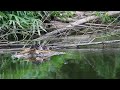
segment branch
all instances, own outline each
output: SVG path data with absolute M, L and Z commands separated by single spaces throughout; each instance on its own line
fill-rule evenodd
M 120 40 L 113 40 L 109 41 L 97 42 L 86 43 L 76 44 L 52 44 L 53 48 L 54 46 L 57 47 L 73 47 L 86 45 L 91 45 L 104 44 L 108 44 L 113 43 L 120 42 Z M 51 46 L 51 45 L 50 44 L 50 46 Z
M 16 48 L 14 49 L 0 49 L 0 53 L 12 53 L 19 52 L 23 50 L 22 48 Z
M 0 50 L 4 48 L 4 49 L 17 48 L 21 48 L 25 45 L 23 44 L 0 44 Z M 26 47 L 30 47 L 31 45 L 32 44 L 27 44 Z
M 76 21 L 68 25 L 64 28 L 58 29 L 54 31 L 48 33 L 43 36 L 40 37 L 36 39 L 33 40 L 35 41 L 42 40 L 46 38 L 49 38 L 49 36 L 54 35 L 58 33 L 64 32 L 65 30 L 69 30 L 80 24 L 82 24 L 92 20 L 100 18 L 98 16 L 92 15 L 94 16 L 90 16 Z M 109 10 L 108 15 L 115 15 L 120 13 L 120 11 L 110 11 Z

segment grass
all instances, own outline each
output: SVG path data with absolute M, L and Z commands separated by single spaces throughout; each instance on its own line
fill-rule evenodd
M 0 30 L 1 28 L 0 35 L 0 40 L 16 41 L 23 40 L 31 40 L 34 35 L 36 35 L 40 36 L 45 33 L 50 32 L 46 30 L 44 24 L 43 26 L 43 22 L 47 19 L 52 16 L 57 17 L 63 21 L 65 21 L 69 18 L 73 17 L 75 13 L 74 11 L 0 11 Z M 101 24 L 102 23 L 107 23 L 118 22 L 119 20 L 115 17 L 110 16 L 106 13 L 102 13 L 99 11 L 98 10 L 95 14 L 100 17 Z
M 100 19 L 101 23 L 105 23 L 105 24 L 113 22 L 114 20 L 117 21 L 115 20 L 116 18 L 112 16 L 110 16 L 106 13 L 108 12 L 103 13 L 99 11 L 98 13 L 98 11 L 94 14 L 99 17 L 100 17 Z
M 43 24 L 42 21 L 42 20 L 45 16 L 46 15 L 44 11 L 44 14 L 43 14 L 39 11 L 1 11 L 0 14 L 0 21 L 1 19 L 0 26 L 2 27 L 0 27 L 3 31 L 4 32 L 2 33 L 1 34 L 1 38 L 9 40 L 7 38 L 11 36 L 11 37 L 15 37 L 11 39 L 16 41 L 17 39 L 18 41 L 17 37 L 18 39 L 18 34 L 20 34 L 24 36 L 27 36 L 25 35 L 30 36 L 32 34 L 38 33 L 38 35 L 41 35 L 41 31 L 43 31 L 47 32 L 44 28 L 42 24 Z M 3 33 L 4 33 L 4 36 L 2 36 Z
M 75 13 L 73 12 L 75 11 L 53 11 L 51 15 L 52 16 L 63 18 L 68 18 L 73 17 Z
M 46 31 L 44 26 L 43 23 L 43 22 L 51 16 L 57 17 L 64 18 L 72 17 L 74 13 L 71 11 L 0 11 L 0 28 L 1 30 L 0 39 L 4 39 L 7 40 L 11 38 L 8 37 L 15 37 L 11 39 L 13 40 L 14 41 L 18 41 L 19 39 L 19 35 L 17 34 L 21 34 L 23 37 L 20 38 L 23 39 L 27 39 L 28 36 L 30 40 L 31 39 L 30 37 L 36 34 L 40 36 L 43 32 L 45 33 L 49 31 Z

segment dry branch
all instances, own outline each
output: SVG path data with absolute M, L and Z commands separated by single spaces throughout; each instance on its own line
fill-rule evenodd
M 74 44 L 53 44 L 52 46 L 61 47 L 74 47 L 86 45 L 92 45 L 103 44 L 107 44 L 120 42 L 120 40 L 110 40 L 112 41 L 108 41 L 96 42 L 86 43 Z M 50 44 L 49 45 L 51 46 Z
M 64 28 L 58 29 L 54 31 L 48 33 L 43 36 L 40 37 L 36 39 L 33 40 L 36 41 L 42 40 L 46 38 L 49 38 L 49 36 L 54 35 L 58 33 L 61 33 L 65 31 L 65 30 L 69 30 L 80 24 L 82 24 L 92 20 L 100 18 L 98 16 L 92 15 L 94 16 L 90 16 L 76 21 L 72 23 L 71 23 Z M 120 11 L 110 11 L 109 10 L 108 15 L 115 15 L 120 13 Z
M 22 51 L 22 48 L 17 48 L 13 49 L 0 49 L 0 53 L 13 53 Z
M 85 25 L 94 26 L 98 26 L 107 27 L 107 26 L 111 27 L 115 27 L 120 28 L 120 26 L 117 26 L 105 24 L 101 24 L 89 23 L 85 23 Z
M 23 44 L 0 44 L 0 50 L 3 49 L 4 49 L 17 48 L 21 48 L 25 45 Z M 30 47 L 31 45 L 32 44 L 27 44 L 26 47 Z

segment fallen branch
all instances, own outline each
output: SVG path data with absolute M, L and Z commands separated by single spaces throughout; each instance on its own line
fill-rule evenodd
M 104 29 L 102 30 L 106 29 L 106 27 L 102 26 L 94 26 L 90 25 L 92 26 L 86 25 L 79 25 L 75 26 L 76 29 L 80 29 L 80 27 L 89 28 L 93 28 L 98 30 L 99 29 Z M 108 27 L 110 28 L 107 28 L 108 29 L 112 29 L 112 27 Z M 118 28 L 120 28 L 120 27 L 115 27 L 115 29 Z
M 87 43 L 75 44 L 48 44 L 48 47 L 52 47 L 50 48 L 55 49 L 61 48 L 59 49 L 64 48 L 68 48 L 72 47 L 75 48 L 79 46 L 83 46 L 92 45 L 103 44 L 101 45 L 113 43 L 117 43 L 120 44 L 119 41 L 120 43 L 120 40 L 112 40 L 110 41 L 96 42 Z M 0 53 L 8 53 L 15 52 L 19 52 L 23 50 L 23 48 L 15 48 L 11 49 L 0 49 Z
M 101 27 L 99 26 L 105 27 L 109 26 L 110 27 L 115 27 L 120 28 L 120 26 L 117 25 L 117 26 L 105 24 L 101 24 L 89 23 L 85 23 L 85 25 L 94 26 Z
M 112 40 L 110 41 L 95 42 L 87 43 L 74 44 L 52 44 L 50 45 L 49 43 L 49 46 L 52 46 L 55 47 L 53 46 L 58 47 L 74 47 L 86 45 L 92 45 L 103 44 L 107 44 L 120 42 L 120 40 Z
M 18 48 L 23 48 L 24 44 L 0 44 L 0 51 L 1 49 L 5 49 Z M 26 47 L 30 47 L 31 45 L 32 44 L 27 44 Z
M 78 35 L 76 36 L 71 36 L 58 38 L 51 39 L 52 43 L 51 41 L 51 44 L 56 44 L 54 43 L 59 44 L 64 44 L 62 43 L 67 44 L 76 43 L 80 42 L 81 43 L 85 43 L 86 42 L 87 43 L 91 41 L 92 39 L 96 37 L 96 35 Z
M 12 53 L 13 51 L 13 53 L 22 51 L 24 49 L 20 48 L 16 48 L 14 49 L 0 49 L 0 53 Z
M 82 24 L 92 20 L 100 18 L 98 16 L 92 15 L 94 16 L 90 16 L 76 21 L 68 25 L 64 28 L 58 29 L 54 31 L 48 33 L 43 36 L 40 37 L 36 39 L 33 40 L 36 41 L 42 40 L 46 38 L 49 38 L 49 36 L 54 35 L 58 33 L 61 33 L 65 31 L 65 30 L 69 30 L 80 24 Z M 110 11 L 109 10 L 108 15 L 112 16 L 110 15 L 115 15 L 120 13 L 120 11 Z

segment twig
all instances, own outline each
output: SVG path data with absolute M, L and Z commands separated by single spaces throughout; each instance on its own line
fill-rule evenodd
M 21 47 L 25 45 L 23 44 L 0 44 L 0 47 L 20 47 L 21 45 Z M 27 44 L 27 46 L 31 45 L 32 44 Z
M 91 20 L 98 19 L 99 17 L 94 15 L 92 16 L 90 16 L 76 21 L 68 25 L 64 28 L 58 29 L 54 31 L 48 33 L 43 36 L 40 37 L 36 39 L 33 40 L 36 41 L 42 40 L 49 37 L 49 36 L 54 35 L 58 33 L 64 32 L 66 30 L 70 30 L 76 26 L 80 24 L 81 24 L 85 23 Z M 108 15 L 115 15 L 120 13 L 120 11 L 110 11 L 109 10 Z
M 58 46 L 63 47 L 73 47 L 86 45 L 91 45 L 102 44 L 106 44 L 113 43 L 120 42 L 120 40 L 113 40 L 109 41 L 97 42 L 86 43 L 74 44 L 58 44 L 60 45 L 56 44 L 52 44 L 52 46 L 57 46 L 60 47 Z
M 107 27 L 108 25 L 104 24 L 100 24 L 90 23 L 85 23 L 85 25 L 89 25 L 96 26 L 100 26 Z M 113 25 L 109 25 L 109 28 L 110 27 L 115 27 Z M 115 26 L 118 28 L 120 28 L 120 26 Z

